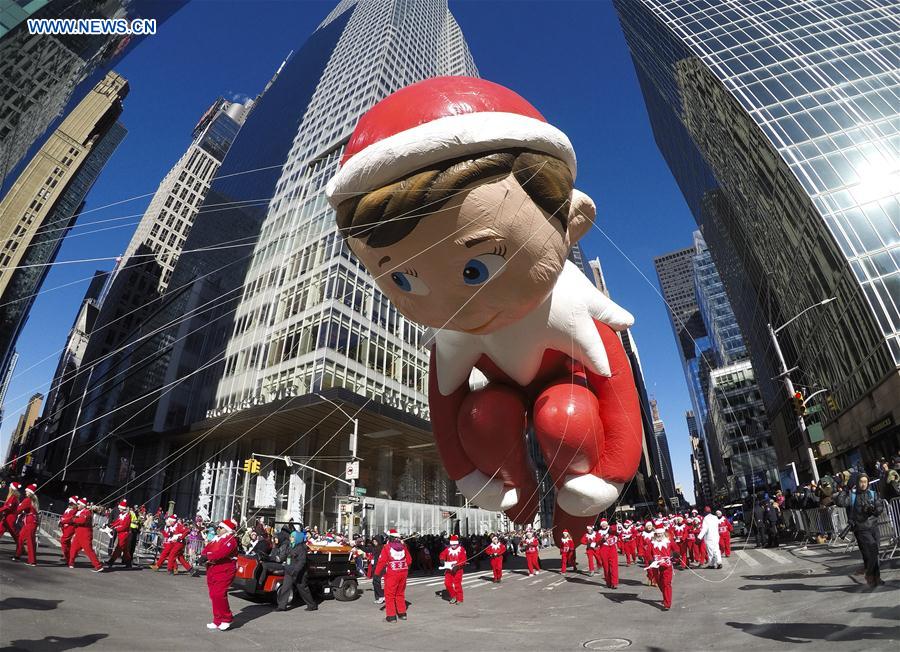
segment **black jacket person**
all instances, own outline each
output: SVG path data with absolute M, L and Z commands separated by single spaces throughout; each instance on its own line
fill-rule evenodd
M 884 502 L 868 485 L 868 476 L 862 472 L 857 479 L 857 486 L 851 490 L 846 490 L 835 497 L 836 505 L 847 508 L 847 517 L 856 538 L 865 566 L 865 576 L 870 587 L 874 588 L 881 584 L 878 554 L 878 517 L 884 512 Z
M 296 531 L 291 533 L 289 548 L 283 561 L 284 565 L 284 578 L 277 592 L 277 610 L 285 611 L 292 598 L 295 586 L 308 611 L 317 610 L 317 604 L 313 598 L 307 582 L 307 549 L 306 544 L 302 539 L 301 533 Z

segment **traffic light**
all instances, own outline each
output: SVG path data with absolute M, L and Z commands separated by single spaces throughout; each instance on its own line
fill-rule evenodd
M 260 462 L 257 460 L 252 458 L 248 459 L 244 462 L 243 470 L 248 473 L 258 474 L 260 470 Z
M 801 417 L 805 416 L 806 412 L 806 407 L 804 403 L 804 398 L 801 392 L 798 391 L 793 395 L 792 400 L 794 409 L 797 416 Z
M 828 394 L 826 397 L 826 403 L 829 409 L 833 413 L 837 413 L 839 410 L 838 406 L 832 394 Z

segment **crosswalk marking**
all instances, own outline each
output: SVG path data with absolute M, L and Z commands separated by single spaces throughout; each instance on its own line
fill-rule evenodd
M 561 579 L 544 588 L 544 590 L 553 590 L 555 587 L 560 585 L 566 583 L 566 579 Z
M 759 549 L 758 552 L 774 560 L 780 564 L 787 564 L 791 563 L 789 560 L 774 552 L 767 550 L 763 549 Z
M 735 554 L 741 556 L 739 557 L 749 565 L 747 566 L 756 567 L 760 566 L 760 562 L 756 561 L 749 553 L 743 550 L 738 550 Z

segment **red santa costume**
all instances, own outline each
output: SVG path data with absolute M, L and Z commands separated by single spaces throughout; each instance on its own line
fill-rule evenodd
M 209 596 L 212 605 L 213 621 L 206 625 L 208 629 L 228 630 L 233 617 L 228 600 L 227 594 L 236 573 L 237 540 L 235 534 L 237 524 L 231 519 L 224 519 L 217 529 L 217 535 L 202 549 L 202 555 L 207 561 L 206 576 Z
M 489 557 L 493 575 L 493 582 L 498 583 L 502 581 L 503 561 L 507 549 L 505 545 L 499 541 L 499 537 L 493 537 L 492 543 L 487 546 L 484 552 Z
M 123 499 L 118 504 L 119 515 L 111 525 L 116 537 L 116 545 L 114 550 L 107 563 L 110 568 L 121 554 L 124 563 L 127 565 L 131 563 L 130 539 L 131 525 L 131 516 L 128 508 L 127 501 Z
M 637 543 L 636 538 L 637 534 L 635 526 L 631 520 L 624 520 L 621 536 L 621 541 L 622 549 L 626 562 L 626 566 L 629 566 L 636 561 L 637 556 L 636 551 Z
M 600 560 L 603 570 L 605 582 L 608 588 L 616 589 L 618 584 L 618 555 L 617 551 L 619 538 L 616 526 L 610 526 L 607 520 L 603 519 L 600 523 L 599 533 L 601 541 L 599 549 L 599 554 Z
M 374 574 L 380 576 L 384 572 L 384 591 L 386 615 L 386 622 L 396 622 L 398 617 L 402 620 L 407 620 L 405 593 L 409 568 L 411 563 L 411 556 L 407 547 L 400 538 L 397 530 L 392 528 L 388 533 L 390 541 L 382 548 Z
M 75 528 L 68 560 L 69 568 L 74 568 L 74 563 L 78 553 L 83 551 L 91 563 L 96 573 L 104 570 L 93 548 L 93 513 L 87 506 L 87 498 L 81 496 L 77 502 L 78 510 L 72 519 L 72 524 Z
M 649 520 L 644 523 L 644 526 L 640 533 L 640 537 L 638 540 L 638 551 L 645 567 L 649 565 L 651 553 L 649 550 L 649 544 L 653 534 L 653 523 Z
M 700 566 L 707 564 L 707 554 L 705 542 L 698 537 L 702 528 L 700 516 L 693 518 L 692 530 L 693 538 L 693 557 Z
M 38 525 L 38 511 L 34 504 L 36 500 L 35 493 L 38 486 L 31 484 L 25 488 L 26 497 L 19 504 L 16 509 L 16 517 L 22 516 L 22 526 L 18 537 L 14 560 L 18 558 L 22 553 L 23 546 L 27 547 L 28 565 L 36 566 L 36 533 Z
M 586 533 L 581 538 L 581 543 L 586 546 L 586 552 L 588 563 L 589 574 L 593 575 L 595 571 L 595 566 L 600 567 L 601 565 L 599 557 L 599 543 L 600 537 L 598 533 L 594 530 L 593 525 L 588 525 Z
M 540 572 L 539 553 L 539 543 L 537 539 L 529 529 L 522 542 L 521 549 L 524 550 L 529 576 L 536 574 Z
M 0 508 L 0 538 L 4 532 L 8 532 L 15 542 L 17 541 L 16 510 L 20 501 L 20 497 L 19 492 L 22 485 L 18 482 L 11 482 L 7 498 Z
M 445 587 L 450 597 L 450 604 L 457 604 L 463 602 L 463 590 L 462 586 L 463 574 L 463 569 L 467 561 L 466 553 L 463 547 L 459 545 L 459 540 L 458 536 L 452 535 L 449 541 L 450 545 L 441 552 L 439 559 L 443 563 L 445 571 Z
M 683 523 L 683 519 L 680 515 L 675 518 L 675 522 L 670 529 L 669 535 L 673 545 L 678 551 L 680 556 L 679 565 L 681 569 L 687 568 L 688 548 L 688 527 Z
M 575 545 L 568 531 L 564 529 L 559 546 L 561 555 L 561 574 L 565 575 L 567 571 L 567 565 L 570 560 L 574 561 Z
M 177 566 L 179 562 L 185 570 L 191 570 L 191 566 L 186 560 L 183 555 L 185 540 L 190 531 L 183 523 L 178 522 L 176 514 L 172 514 L 166 517 L 166 525 L 163 530 L 163 545 L 159 558 L 150 568 L 154 570 L 165 568 L 172 574 L 177 574 Z
M 650 550 L 652 558 L 651 562 L 647 569 L 647 573 L 650 583 L 658 586 L 662 594 L 664 610 L 669 610 L 672 605 L 672 564 L 671 557 L 677 552 L 667 535 L 664 527 L 661 523 L 656 530 L 650 544 Z
M 482 335 L 443 328 L 436 331 L 430 360 L 429 401 L 432 429 L 444 467 L 463 495 L 483 509 L 505 512 L 514 523 L 531 522 L 537 511 L 539 493 L 525 435 L 530 422 L 557 489 L 554 532 L 581 530 L 616 499 L 624 484 L 633 477 L 641 454 L 641 412 L 629 362 L 616 332 L 630 326 L 634 319 L 602 294 L 571 262 L 566 261 L 551 292 L 538 306 L 517 321 Z M 531 104 L 510 90 L 485 80 L 457 76 L 432 78 L 404 88 L 383 99 L 362 116 L 345 149 L 339 172 L 329 182 L 325 191 L 334 208 L 350 197 L 362 195 L 433 164 L 466 156 L 474 157 L 512 148 L 524 148 L 559 158 L 576 177 L 575 152 L 566 135 L 550 124 Z M 476 376 L 487 383 L 473 390 L 469 379 Z
M 78 509 L 77 505 L 78 499 L 77 495 L 70 497 L 68 506 L 61 516 L 59 522 L 61 530 L 60 544 L 63 563 L 68 564 L 69 554 L 71 546 L 71 542 L 75 532 L 75 527 L 72 522 L 75 515 Z
M 731 533 L 733 530 L 733 526 L 730 520 L 726 517 L 722 515 L 722 512 L 717 510 L 716 514 L 719 519 L 719 547 L 724 557 L 730 557 L 731 549 Z

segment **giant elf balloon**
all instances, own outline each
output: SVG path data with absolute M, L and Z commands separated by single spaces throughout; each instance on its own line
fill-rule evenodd
M 598 290 L 567 257 L 572 246 L 592 227 L 596 211 L 592 199 L 574 188 L 576 157 L 569 139 L 520 96 L 505 87 L 474 77 L 441 77 L 410 85 L 383 99 L 362 116 L 347 145 L 339 170 L 325 189 L 343 237 L 383 291 L 406 318 L 435 329 L 430 363 L 429 402 L 434 437 L 445 468 L 463 495 L 482 508 L 504 512 L 517 524 L 533 520 L 541 496 L 526 437 L 531 429 L 556 489 L 555 532 L 578 531 L 613 503 L 636 471 L 643 443 L 639 403 L 629 363 L 617 333 L 633 324 L 633 317 Z

